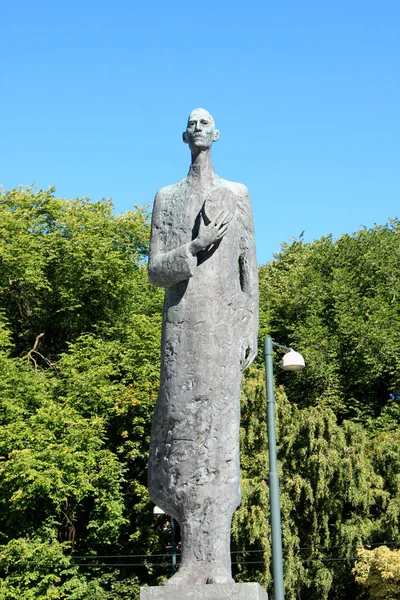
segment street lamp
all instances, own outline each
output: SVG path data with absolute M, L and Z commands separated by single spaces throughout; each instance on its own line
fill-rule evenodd
M 281 363 L 281 369 L 289 371 L 296 371 L 304 369 L 305 363 L 303 356 L 299 353 L 290 348 L 280 345 L 273 341 L 271 337 L 266 337 L 264 341 L 264 352 L 266 375 L 267 405 L 267 418 L 269 465 L 270 518 L 271 522 L 273 575 L 274 597 L 275 600 L 284 600 L 283 560 L 282 553 L 282 539 L 279 484 L 279 478 L 277 470 L 277 461 L 275 415 L 274 383 L 273 364 L 273 346 L 289 351 L 284 356 Z
M 176 573 L 177 557 L 176 532 L 175 534 L 175 520 L 171 515 L 170 519 L 171 527 L 171 534 L 172 556 L 172 572 L 173 576 Z M 154 506 L 153 511 L 154 515 L 166 514 L 164 510 L 157 506 Z

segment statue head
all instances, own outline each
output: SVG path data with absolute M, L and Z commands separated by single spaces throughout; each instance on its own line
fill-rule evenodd
M 189 116 L 186 130 L 183 134 L 183 141 L 188 144 L 192 152 L 197 153 L 201 151 L 211 149 L 212 144 L 219 139 L 219 132 L 215 127 L 214 119 L 209 112 L 201 108 L 197 108 L 192 111 Z

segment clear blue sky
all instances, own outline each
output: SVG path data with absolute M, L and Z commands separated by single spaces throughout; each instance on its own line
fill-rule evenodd
M 218 175 L 247 184 L 253 201 L 259 264 L 271 259 L 282 243 L 304 231 L 307 242 L 332 232 L 335 237 L 400 215 L 400 0 L 285 0 L 142 1 L 133 0 L 89 1 L 3 0 L 1 14 L 0 93 L 1 136 L 0 151 L 0 183 L 6 188 L 36 182 L 39 187 L 57 186 L 57 195 L 68 198 L 86 195 L 94 200 L 110 196 L 118 213 L 152 200 L 157 189 L 185 177 L 189 163 L 189 151 L 180 139 L 189 111 L 197 106 L 211 111 L 222 134 L 212 153 Z

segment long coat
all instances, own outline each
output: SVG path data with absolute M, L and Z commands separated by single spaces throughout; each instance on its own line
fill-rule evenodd
M 239 458 L 240 397 L 243 354 L 249 341 L 256 347 L 258 320 L 258 279 L 251 203 L 245 186 L 216 177 L 206 200 L 189 175 L 182 182 L 159 190 L 156 196 L 152 217 L 149 274 L 150 282 L 166 289 L 163 315 L 160 386 L 152 427 L 149 464 L 149 490 L 153 501 L 180 522 L 204 511 L 208 504 L 221 505 L 231 515 L 240 502 Z M 220 242 L 195 256 L 190 253 L 189 244 L 196 237 L 201 212 L 206 222 L 223 209 L 234 215 L 227 232 Z

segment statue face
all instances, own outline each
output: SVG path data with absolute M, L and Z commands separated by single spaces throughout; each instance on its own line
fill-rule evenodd
M 186 130 L 183 135 L 184 142 L 189 144 L 190 149 L 193 151 L 198 151 L 210 149 L 213 142 L 218 140 L 219 136 L 219 131 L 215 129 L 215 125 L 214 120 L 208 111 L 201 109 L 196 109 L 189 114 L 189 116 Z

